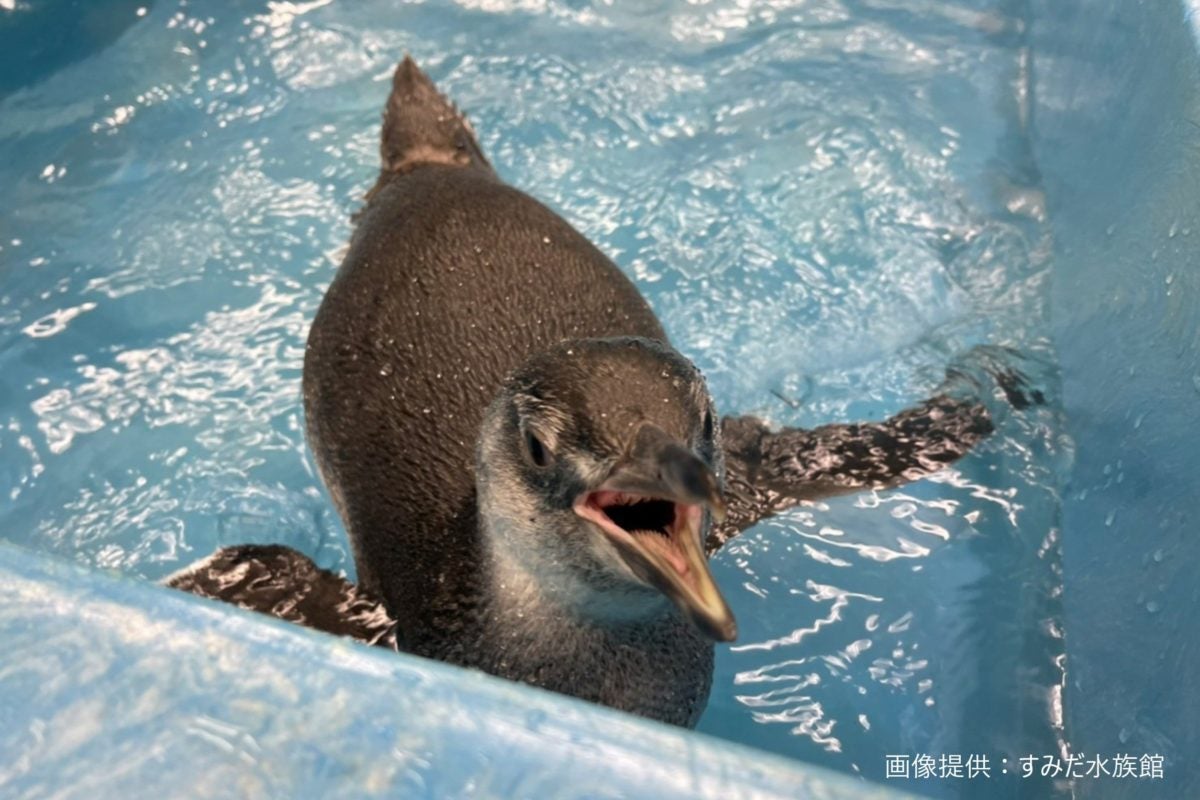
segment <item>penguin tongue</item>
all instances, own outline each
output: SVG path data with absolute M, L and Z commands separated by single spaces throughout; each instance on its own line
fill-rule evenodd
M 689 567 L 685 557 L 671 536 L 665 535 L 659 530 L 630 530 L 630 535 L 646 550 L 654 553 L 672 566 L 681 577 L 686 577 Z

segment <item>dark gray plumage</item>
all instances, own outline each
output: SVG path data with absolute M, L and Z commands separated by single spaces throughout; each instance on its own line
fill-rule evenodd
M 884 423 L 772 432 L 752 417 L 718 420 L 701 375 L 672 348 L 648 305 L 619 269 L 555 213 L 496 177 L 464 120 L 408 58 L 396 70 L 383 128 L 383 170 L 359 217 L 351 246 L 312 325 L 305 362 L 304 390 L 309 442 L 351 539 L 361 585 L 356 588 L 287 548 L 235 547 L 169 580 L 176 587 L 344 635 L 471 667 L 677 724 L 694 725 L 709 694 L 714 640 L 733 638 L 733 619 L 708 575 L 704 557 L 740 530 L 803 499 L 912 480 L 943 467 L 992 430 L 987 412 L 979 402 L 941 395 Z M 1020 376 L 1007 375 L 1006 391 L 1020 392 Z

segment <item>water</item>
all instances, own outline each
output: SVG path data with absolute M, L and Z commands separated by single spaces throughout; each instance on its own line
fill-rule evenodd
M 155 580 L 225 544 L 282 541 L 352 575 L 347 543 L 304 448 L 299 391 L 304 335 L 377 167 L 378 121 L 392 65 L 408 50 L 469 114 L 499 174 L 558 209 L 634 277 L 661 316 L 675 344 L 705 371 L 720 408 L 794 426 L 885 416 L 931 393 L 952 360 L 978 343 L 1015 347 L 1050 402 L 1044 408 L 999 416 L 999 432 L 957 467 L 921 484 L 807 505 L 750 531 L 720 554 L 715 568 L 741 624 L 739 643 L 718 650 L 718 675 L 701 731 L 881 781 L 886 754 L 988 755 L 992 778 L 914 781 L 908 788 L 943 797 L 1065 793 L 1070 787 L 1014 777 L 1019 756 L 1057 754 L 1068 740 L 1060 701 L 1065 655 L 1060 614 L 1059 477 L 1071 454 L 1062 430 L 1046 312 L 1051 247 L 1038 175 L 1029 150 L 1029 61 L 1022 2 L 659 2 L 627 7 L 543 0 L 463 0 L 459 4 L 191 2 L 113 4 L 103 26 L 50 21 L 56 6 L 31 0 L 15 11 L 0 1 L 0 41 L 18 47 L 61 36 L 71 52 L 21 60 L 0 86 L 0 182 L 7 190 L 0 230 L 0 493 L 3 536 L 38 550 Z

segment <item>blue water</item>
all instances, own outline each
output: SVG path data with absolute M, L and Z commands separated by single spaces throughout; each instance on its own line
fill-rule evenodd
M 988 755 L 993 778 L 928 780 L 908 787 L 937 797 L 1042 795 L 1069 789 L 1013 776 L 1019 756 L 1057 754 L 1066 744 L 1058 498 L 1072 449 L 1063 431 L 1047 312 L 1052 247 L 1029 136 L 1030 62 L 1022 2 L 837 1 L 615 5 L 545 0 L 485 0 L 407 5 L 383 1 L 111 3 L 102 24 L 49 13 L 70 5 L 27 1 L 14 10 L 0 1 L 0 51 L 29 48 L 0 82 L 0 185 L 7 187 L 0 223 L 0 529 L 7 540 L 89 565 L 157 579 L 227 543 L 284 542 L 352 575 L 347 542 L 304 447 L 299 388 L 304 337 L 377 168 L 377 129 L 391 67 L 408 50 L 468 113 L 500 175 L 558 209 L 623 267 L 650 299 L 677 347 L 702 367 L 721 409 L 795 426 L 885 416 L 931 393 L 948 365 L 975 344 L 1012 346 L 1050 401 L 1044 408 L 998 416 L 998 433 L 957 466 L 917 485 L 807 505 L 750 531 L 719 554 L 715 569 L 741 625 L 740 641 L 718 650 L 718 674 L 701 731 L 879 781 L 887 754 Z

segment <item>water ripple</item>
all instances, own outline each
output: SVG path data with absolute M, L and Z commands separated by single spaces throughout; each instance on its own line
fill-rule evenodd
M 238 9 L 216 0 L 157 3 L 113 44 L 0 99 L 0 170 L 9 211 L 0 220 L 0 444 L 5 536 L 86 563 L 155 578 L 225 543 L 285 541 L 335 568 L 350 569 L 345 539 L 304 452 L 299 384 L 306 328 L 350 234 L 350 220 L 376 170 L 379 113 L 392 63 L 410 50 L 470 115 L 498 172 L 562 212 L 638 281 L 679 347 L 704 369 L 721 408 L 795 426 L 885 416 L 938 388 L 958 355 L 979 344 L 1007 347 L 1047 398 L 1046 407 L 1013 414 L 989 397 L 998 432 L 955 468 L 903 489 L 805 504 L 733 541 L 714 563 L 742 625 L 742 643 L 722 650 L 704 730 L 841 770 L 879 778 L 887 752 L 1052 752 L 1064 734 L 1064 648 L 1059 613 L 1058 476 L 1072 454 L 1061 425 L 1046 302 L 1052 248 L 1029 144 L 1023 19 L 1002 2 L 861 0 L 615 4 L 553 0 L 464 0 L 455 4 L 273 0 Z M 254 758 L 253 742 L 218 720 L 195 720 L 189 735 Z

